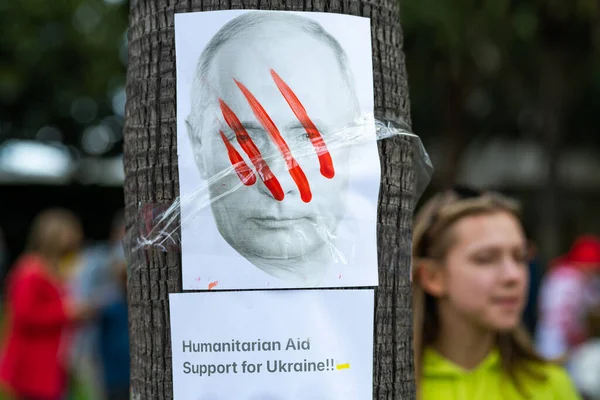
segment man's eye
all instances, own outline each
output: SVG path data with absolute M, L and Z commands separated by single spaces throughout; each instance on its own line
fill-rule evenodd
M 259 149 L 263 146 L 266 145 L 265 140 L 265 136 L 266 134 L 262 131 L 257 131 L 248 129 L 243 131 L 237 132 L 233 137 L 228 140 L 236 140 L 239 144 L 253 142 Z
M 308 130 L 304 130 L 304 129 L 300 132 L 299 132 L 297 136 L 299 140 L 306 141 L 310 141 L 314 139 L 321 138 L 323 137 L 322 132 L 318 130 L 314 131 Z

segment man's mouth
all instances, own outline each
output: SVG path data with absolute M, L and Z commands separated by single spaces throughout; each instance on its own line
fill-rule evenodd
M 273 229 L 288 228 L 299 223 L 306 222 L 309 220 L 303 217 L 271 217 L 267 216 L 265 217 L 251 218 L 252 221 L 260 226 Z

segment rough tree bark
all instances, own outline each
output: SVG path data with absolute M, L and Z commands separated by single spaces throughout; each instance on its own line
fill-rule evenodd
M 131 0 L 129 32 L 129 59 L 125 132 L 125 198 L 127 223 L 130 228 L 138 226 L 151 210 L 170 205 L 179 195 L 176 140 L 175 87 L 174 13 L 181 12 L 244 8 L 255 9 L 317 11 L 352 14 L 371 18 L 376 117 L 410 124 L 409 99 L 402 42 L 398 0 L 184 0 Z M 378 219 L 379 285 L 376 292 L 374 360 L 374 400 L 414 400 L 411 300 L 409 275 L 411 242 L 411 225 L 415 187 L 412 146 L 407 138 L 393 138 L 379 143 L 382 166 L 382 177 Z M 182 292 L 180 251 L 175 248 L 168 249 L 148 248 L 133 253 L 130 246 L 130 268 L 129 295 L 133 399 L 159 400 L 172 398 L 171 361 L 168 292 Z

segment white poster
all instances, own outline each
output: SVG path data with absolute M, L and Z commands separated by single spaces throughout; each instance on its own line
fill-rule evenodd
M 177 130 L 181 209 L 181 230 L 183 285 L 185 290 L 365 286 L 377 286 L 376 223 L 380 168 L 373 121 L 373 88 L 370 20 L 365 18 L 337 14 L 319 13 L 232 10 L 175 15 L 177 75 Z
M 174 400 L 367 400 L 372 398 L 374 291 L 369 289 L 356 290 L 216 292 L 170 294 L 170 306 Z

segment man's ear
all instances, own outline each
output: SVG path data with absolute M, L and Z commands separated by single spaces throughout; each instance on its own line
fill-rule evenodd
M 193 154 L 195 163 L 196 164 L 201 176 L 206 179 L 207 170 L 206 165 L 206 161 L 203 155 L 203 146 L 202 141 L 199 134 L 195 136 L 193 126 L 187 118 L 185 121 L 188 137 L 191 144 Z
M 431 260 L 423 260 L 419 262 L 416 278 L 418 282 L 425 292 L 435 297 L 442 297 L 446 291 L 446 275 L 443 267 L 438 262 Z
M 187 131 L 188 137 L 189 140 L 192 145 L 193 146 L 200 142 L 200 140 L 199 138 L 195 138 L 193 132 L 193 127 L 189 120 L 189 118 L 186 118 L 185 122 Z

